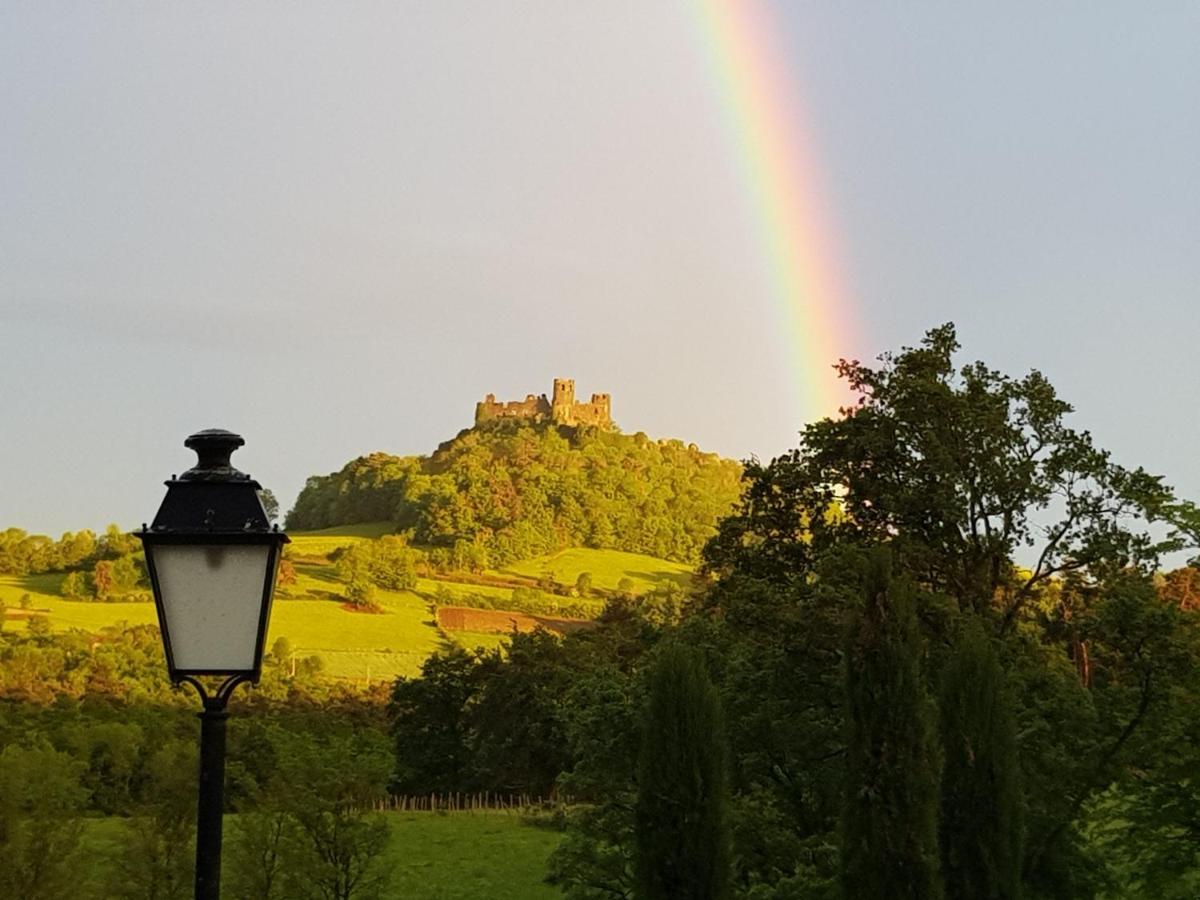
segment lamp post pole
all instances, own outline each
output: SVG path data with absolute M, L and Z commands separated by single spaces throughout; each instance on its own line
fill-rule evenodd
M 244 680 L 244 676 L 235 676 L 226 680 L 216 694 L 210 696 L 199 681 L 191 678 L 184 678 L 198 690 L 204 709 L 196 715 L 201 721 L 195 874 L 195 900 L 219 900 L 222 840 L 223 836 L 223 806 L 226 741 L 227 703 L 234 688 Z

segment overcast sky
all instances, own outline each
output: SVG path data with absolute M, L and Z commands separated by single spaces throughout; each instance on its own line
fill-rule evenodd
M 691 441 L 729 456 L 770 456 L 792 445 L 803 420 L 790 379 L 795 371 L 722 106 L 692 8 L 683 2 L 439 3 L 3 4 L 0 19 L 0 523 L 51 534 L 116 521 L 129 528 L 153 516 L 166 477 L 191 465 L 182 439 L 200 427 L 230 427 L 248 440 L 234 460 L 290 504 L 304 480 L 366 452 L 424 453 L 469 424 L 477 398 L 547 392 L 554 376 L 575 377 L 580 394 L 607 390 L 622 428 Z M 1004 4 L 990 12 L 944 3 L 867 5 L 828 2 L 772 6 L 810 134 L 857 330 L 837 353 L 868 359 L 948 319 L 957 322 L 965 353 L 1014 374 L 1040 367 L 1117 460 L 1161 472 L 1185 494 L 1200 499 L 1200 361 L 1200 4 Z

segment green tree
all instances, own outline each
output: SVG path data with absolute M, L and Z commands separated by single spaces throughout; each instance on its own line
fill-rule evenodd
M 939 703 L 944 763 L 943 767 L 940 839 L 943 877 L 947 895 L 960 900 L 1015 900 L 1020 897 L 1023 831 L 1021 786 L 1014 721 L 1001 667 L 993 644 L 976 622 L 967 623 L 943 672 Z
M 43 614 L 38 614 L 29 617 L 26 621 L 28 634 L 33 638 L 40 640 L 46 639 L 52 633 L 52 627 L 50 623 L 49 617 Z
M 702 656 L 687 647 L 671 644 L 660 654 L 649 676 L 647 704 L 641 730 L 635 822 L 635 863 L 637 896 L 646 900 L 716 900 L 730 896 L 731 882 L 725 743 L 718 695 L 706 673 Z
M 289 639 L 285 636 L 280 636 L 272 643 L 269 654 L 274 663 L 282 666 L 288 664 L 293 652 L 293 648 Z
M 374 584 L 364 578 L 356 578 L 347 585 L 345 596 L 347 601 L 350 605 L 360 609 L 370 609 L 376 605 L 376 589 Z
M 729 637 L 738 650 L 737 679 L 764 685 L 759 702 L 788 712 L 771 735 L 753 710 L 736 709 L 738 748 L 763 764 L 746 771 L 798 810 L 797 829 L 803 840 L 831 845 L 824 758 L 836 754 L 819 675 L 793 659 L 777 620 L 836 620 L 846 604 L 835 589 L 845 557 L 885 543 L 894 549 L 898 573 L 922 589 L 920 626 L 933 650 L 930 671 L 933 675 L 961 617 L 975 618 L 1000 644 L 1011 683 L 1022 768 L 1027 836 L 1022 870 L 1027 893 L 1066 899 L 1094 895 L 1104 870 L 1088 857 L 1079 816 L 1090 801 L 1170 747 L 1154 733 L 1154 724 L 1187 673 L 1171 637 L 1180 626 L 1145 589 L 1162 552 L 1195 546 L 1200 538 L 1200 514 L 1145 470 L 1124 468 L 1067 421 L 1071 410 L 1039 372 L 1013 379 L 978 363 L 959 367 L 954 328 L 947 325 L 929 332 L 919 346 L 884 355 L 878 368 L 844 360 L 838 368 L 860 399 L 847 414 L 808 425 L 798 448 L 766 464 L 748 462 L 744 498 L 705 549 L 705 572 L 714 582 L 704 606 L 744 634 Z M 831 663 L 838 651 L 823 624 L 805 642 L 810 659 Z M 808 757 L 816 778 L 793 764 L 803 751 L 780 751 L 778 734 L 794 731 L 792 745 L 824 748 Z M 787 698 L 781 673 L 793 666 L 812 687 Z M 753 734 L 771 754 L 746 746 Z M 770 774 L 782 758 L 787 779 Z M 1148 653 L 1148 640 L 1164 652 Z
M 187 742 L 171 740 L 160 746 L 149 759 L 146 770 L 147 783 L 142 808 L 124 822 L 124 833 L 115 856 L 109 895 L 127 900 L 184 900 L 191 895 L 194 880 L 195 796 L 196 757 L 194 748 Z
M 843 886 L 848 897 L 879 897 L 936 900 L 943 896 L 938 857 L 938 788 L 939 758 L 933 712 L 921 672 L 922 649 L 913 588 L 892 576 L 891 552 L 882 548 L 871 554 L 863 605 L 852 620 L 846 657 L 846 782 L 842 834 Z
M 543 796 L 552 793 L 559 774 L 570 764 L 561 717 L 561 701 L 576 671 L 570 653 L 558 636 L 538 628 L 533 633 L 512 633 L 507 654 L 495 651 L 483 658 L 476 672 L 476 692 L 467 708 L 472 756 L 481 783 L 492 790 Z
M 457 647 L 445 653 L 432 655 L 422 664 L 421 677 L 416 679 L 401 677 L 394 682 L 388 710 L 395 751 L 395 768 L 393 783 L 398 790 L 406 792 L 449 791 L 472 789 L 476 782 L 467 707 L 478 691 L 480 656 Z
M 47 748 L 26 748 L 10 745 L 0 751 L 0 895 L 25 900 L 52 900 L 72 894 L 82 875 L 80 853 L 81 823 L 80 816 L 86 795 L 78 782 L 82 766 L 64 753 Z
M 273 493 L 270 489 L 264 488 L 258 492 L 259 499 L 262 503 L 268 522 L 275 522 L 279 516 L 280 506 L 278 501 Z
M 585 597 L 590 596 L 593 588 L 593 578 L 590 572 L 585 571 L 578 574 L 575 586 L 577 592 L 580 597 Z
M 286 848 L 283 897 L 298 900 L 375 900 L 386 889 L 390 873 L 380 858 L 390 837 L 387 824 L 382 816 L 368 811 L 372 803 L 383 795 L 392 759 L 385 744 L 366 731 L 349 736 L 324 735 L 320 738 L 292 735 L 287 742 L 287 751 L 279 755 L 283 783 L 287 785 L 286 809 L 295 827 L 296 843 Z
M 88 588 L 86 575 L 80 572 L 71 572 L 64 578 L 60 590 L 63 597 L 72 600 L 82 600 L 90 598 L 90 592 Z

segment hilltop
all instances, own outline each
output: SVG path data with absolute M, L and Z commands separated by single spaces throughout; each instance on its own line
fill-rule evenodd
M 286 520 L 291 534 L 268 640 L 287 639 L 291 669 L 306 660 L 329 675 L 363 681 L 415 674 L 430 653 L 453 646 L 497 648 L 515 630 L 542 628 L 563 634 L 588 625 L 613 599 L 626 598 L 668 617 L 691 589 L 700 550 L 739 496 L 741 465 L 675 440 L 653 440 L 643 434 L 627 435 L 606 427 L 501 415 L 463 431 L 425 456 L 364 455 L 329 475 L 310 478 Z M 0 608 L 0 629 L 30 634 L 78 630 L 93 635 L 156 622 L 139 542 L 114 526 L 98 537 L 85 531 L 53 539 L 12 528 L 0 533 Z
M 691 565 L 739 496 L 741 465 L 677 440 L 654 440 L 641 433 L 630 435 L 599 427 L 571 426 L 522 418 L 487 419 L 444 443 L 428 456 L 396 456 L 377 452 L 352 460 L 336 473 L 309 478 L 286 519 L 289 530 L 314 530 L 387 520 L 413 544 L 427 549 L 434 561 L 458 568 L 488 569 L 574 547 L 626 551 Z

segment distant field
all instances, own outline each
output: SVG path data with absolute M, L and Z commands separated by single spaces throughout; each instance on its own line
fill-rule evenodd
M 509 639 L 506 634 L 478 632 L 461 630 L 463 631 L 446 631 L 448 638 L 455 644 L 468 651 L 479 649 L 487 650 L 502 649 L 506 647 Z
M 318 559 L 338 548 L 391 532 L 391 523 L 373 523 L 292 535 L 296 553 L 297 582 L 280 591 L 274 606 L 267 644 L 284 635 L 298 656 L 319 655 L 330 676 L 360 680 L 390 679 L 399 675 L 414 676 L 431 653 L 455 644 L 471 649 L 479 645 L 488 649 L 502 646 L 515 618 L 523 631 L 533 627 L 537 619 L 528 612 L 507 612 L 504 605 L 512 599 L 513 588 L 440 579 L 419 578 L 415 591 L 396 592 L 380 590 L 376 596 L 383 612 L 374 614 L 351 611 L 342 606 L 345 585 L 337 579 L 333 567 Z M 10 631 L 25 630 L 29 615 L 46 615 L 53 631 L 77 629 L 93 632 L 125 622 L 130 625 L 157 624 L 153 603 L 110 603 L 65 601 L 59 594 L 63 575 L 24 576 L 0 576 L 0 602 L 10 609 L 3 626 Z M 518 563 L 492 575 L 537 578 L 549 571 L 560 584 L 573 584 L 580 572 L 590 572 L 596 588 L 615 590 L 622 577 L 632 580 L 635 592 L 645 592 L 671 580 L 686 587 L 693 577 L 687 566 L 636 554 L 579 548 Z M 541 604 L 532 612 L 544 619 L 560 619 L 563 604 L 588 606 L 588 614 L 599 615 L 603 600 L 560 597 L 526 588 L 526 600 Z M 488 597 L 494 610 L 462 610 L 439 624 L 429 603 L 438 592 L 447 592 L 465 606 L 471 595 Z M 30 594 L 30 613 L 19 610 L 23 594 Z
M 622 579 L 627 578 L 633 582 L 635 592 L 641 593 L 659 587 L 665 582 L 672 581 L 685 588 L 692 584 L 693 570 L 687 565 L 623 551 L 573 548 L 553 554 L 534 558 L 510 565 L 499 572 L 537 578 L 549 571 L 559 583 L 574 584 L 580 573 L 589 572 L 596 588 L 615 590 Z
M 590 620 L 566 619 L 532 615 L 506 610 L 489 610 L 455 607 L 442 607 L 437 610 L 437 621 L 439 626 L 448 632 L 459 631 L 478 633 L 508 634 L 515 630 L 519 632 L 529 632 L 541 628 L 561 634 L 591 625 Z
M 93 603 L 66 601 L 56 593 L 63 575 L 23 576 L 0 576 L 0 601 L 11 610 L 3 626 L 11 631 L 25 628 L 25 618 L 12 618 L 20 608 L 20 600 L 23 594 L 29 593 L 32 612 L 46 614 L 54 631 L 80 629 L 93 632 L 123 621 L 131 625 L 154 624 L 157 620 L 153 603 Z
M 447 645 L 434 623 L 428 605 L 414 593 L 381 591 L 377 595 L 384 612 L 375 614 L 348 611 L 332 600 L 300 600 L 278 599 L 273 606 L 268 645 L 280 636 L 286 636 L 298 656 L 320 655 L 330 676 L 360 679 L 418 674 L 421 663 L 433 652 Z M 0 597 L 9 607 L 18 607 L 21 594 L 30 593 L 34 612 L 45 612 L 54 631 L 81 629 L 92 632 L 123 622 L 133 625 L 158 623 L 153 603 L 96 603 L 72 601 L 28 590 L 24 578 L 0 577 Z M 13 630 L 25 629 L 25 619 L 8 619 L 4 627 Z
M 521 824 L 515 815 L 498 813 L 448 814 L 386 812 L 392 836 L 383 861 L 393 870 L 389 888 L 382 896 L 388 900 L 551 900 L 562 895 L 543 881 L 547 859 L 561 838 L 558 833 Z M 110 855 L 118 850 L 121 835 L 120 819 L 88 820 L 85 838 L 88 865 L 87 882 L 98 889 L 104 885 Z M 234 816 L 226 815 L 226 841 L 235 840 Z
M 346 547 L 363 540 L 374 539 L 394 532 L 394 525 L 389 522 L 377 522 L 335 527 L 307 532 L 288 533 L 292 543 L 292 552 L 299 556 L 324 556 L 341 547 Z

